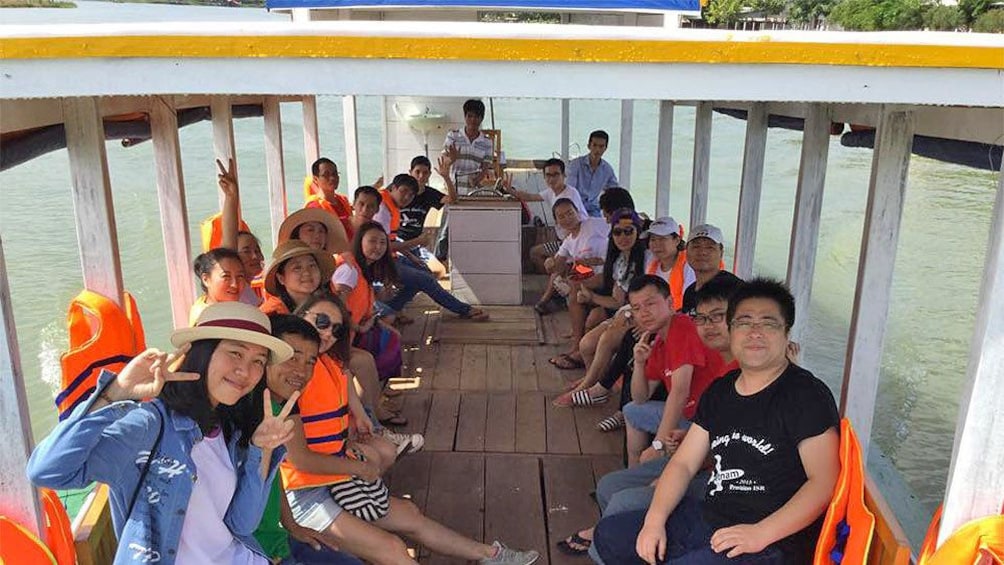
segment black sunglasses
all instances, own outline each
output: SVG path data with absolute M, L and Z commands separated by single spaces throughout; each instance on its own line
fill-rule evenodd
M 625 228 L 613 228 L 611 231 L 612 235 L 616 236 L 620 236 L 625 235 L 625 236 L 634 234 L 636 230 L 632 227 L 627 227 Z
M 343 323 L 334 324 L 329 315 L 322 313 L 316 313 L 314 320 L 314 325 L 319 332 L 330 328 L 333 335 L 337 340 L 345 336 L 345 327 Z

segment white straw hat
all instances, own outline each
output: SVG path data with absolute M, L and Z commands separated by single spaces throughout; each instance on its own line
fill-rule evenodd
M 199 340 L 214 339 L 223 339 L 243 342 L 263 346 L 270 351 L 269 364 L 280 364 L 293 356 L 293 350 L 291 346 L 271 334 L 271 325 L 268 317 L 256 308 L 242 302 L 219 302 L 207 306 L 200 315 L 194 327 L 175 330 L 171 337 L 171 342 L 176 348 Z

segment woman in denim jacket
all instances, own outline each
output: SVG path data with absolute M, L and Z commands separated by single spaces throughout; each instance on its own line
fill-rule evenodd
M 171 356 L 151 348 L 132 360 L 118 375 L 105 371 L 99 378 L 95 393 L 40 443 L 29 460 L 28 475 L 36 485 L 59 489 L 84 487 L 95 481 L 109 485 L 113 523 L 119 541 L 114 563 L 202 563 L 265 564 L 269 563 L 252 535 L 260 520 L 279 461 L 285 456 L 283 445 L 292 435 L 292 422 L 285 420 L 296 399 L 292 397 L 277 417 L 273 415 L 262 377 L 267 364 L 283 362 L 293 355 L 290 346 L 270 335 L 269 319 L 253 307 L 237 302 L 213 304 L 204 310 L 195 327 L 175 331 L 171 341 L 179 349 Z

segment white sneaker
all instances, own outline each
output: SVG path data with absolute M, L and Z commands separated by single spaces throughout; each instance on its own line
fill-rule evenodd
M 411 434 L 394 432 L 387 428 L 383 428 L 381 435 L 386 439 L 396 445 L 397 451 L 397 455 L 408 454 L 414 453 L 422 449 L 424 445 L 424 438 L 422 434 L 415 433 Z
M 539 557 L 538 552 L 533 550 L 521 551 L 509 548 L 497 540 L 492 543 L 492 547 L 496 549 L 496 553 L 493 557 L 480 560 L 480 563 L 484 565 L 529 565 L 537 561 Z

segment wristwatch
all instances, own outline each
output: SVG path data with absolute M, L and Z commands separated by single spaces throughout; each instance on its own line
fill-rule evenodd
M 656 450 L 661 452 L 664 450 L 664 446 L 663 442 L 659 439 L 654 439 L 651 444 L 651 447 Z

